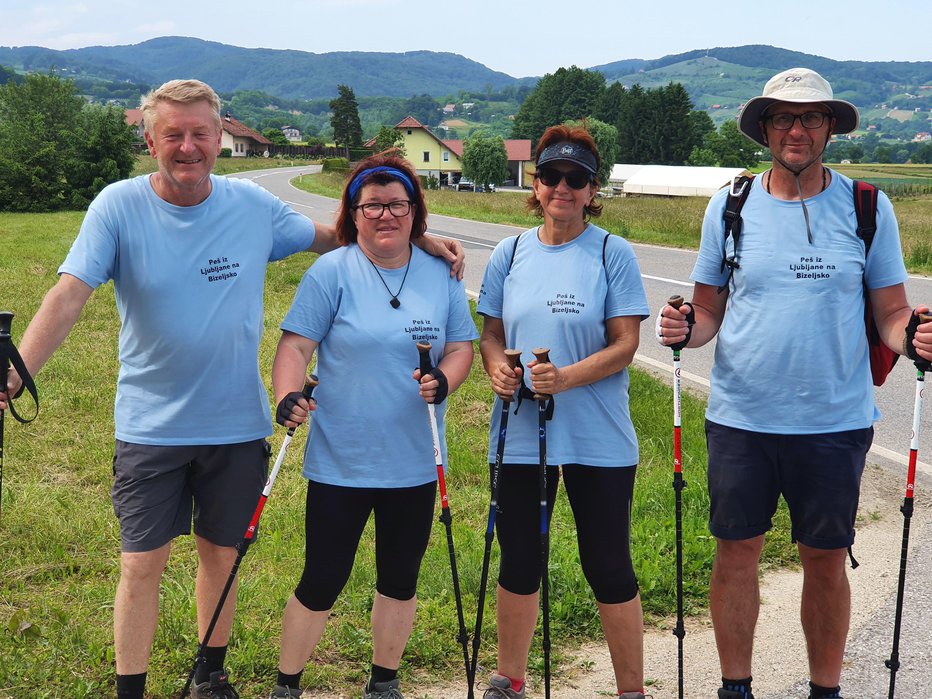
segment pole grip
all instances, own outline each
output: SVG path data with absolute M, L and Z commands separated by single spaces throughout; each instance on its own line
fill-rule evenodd
M 667 304 L 675 309 L 679 309 L 684 302 L 684 298 L 680 295 L 673 295 L 668 298 Z
M 422 378 L 431 371 L 433 367 L 431 362 L 430 353 L 432 346 L 430 342 L 425 341 L 421 342 L 417 342 L 416 346 L 419 353 L 419 367 Z
M 512 370 L 516 369 L 521 355 L 521 351 L 514 349 L 505 349 L 504 351 L 507 363 Z M 513 401 L 513 396 L 503 400 L 505 403 Z
M 534 348 L 532 351 L 538 363 L 550 363 L 549 354 L 549 348 Z M 540 401 L 549 399 L 549 395 L 534 393 L 534 399 Z

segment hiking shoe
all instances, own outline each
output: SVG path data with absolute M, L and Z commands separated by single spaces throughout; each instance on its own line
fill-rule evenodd
M 718 688 L 718 699 L 754 699 L 753 694 L 746 695 L 740 692 L 729 690 L 722 688 Z
M 646 695 L 640 692 L 625 692 L 625 693 L 618 695 L 618 699 L 647 699 Z
M 225 670 L 219 670 L 211 673 L 208 681 L 198 684 L 193 685 L 191 689 L 191 699 L 239 699 L 239 695 L 229 682 L 227 674 Z
M 296 688 L 287 687 L 277 684 L 269 696 L 269 699 L 298 699 L 302 696 L 303 690 Z
M 512 689 L 510 679 L 504 676 L 498 674 L 494 674 L 490 677 L 488 687 L 483 694 L 483 699 L 525 699 L 525 685 L 519 692 Z
M 387 682 L 379 682 L 374 684 L 371 688 L 366 684 L 363 691 L 362 699 L 404 699 L 402 694 L 399 689 L 399 680 L 397 678 Z

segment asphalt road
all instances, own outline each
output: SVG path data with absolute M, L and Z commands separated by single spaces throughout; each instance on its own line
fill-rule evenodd
M 932 698 L 932 598 L 924 588 L 932 570 L 932 537 L 928 536 L 927 523 L 930 519 L 924 495 L 932 491 L 932 406 L 926 406 L 922 420 L 916 492 L 917 507 L 922 505 L 913 522 L 900 655 L 901 667 L 897 677 L 897 697 L 913 699 Z M 897 570 L 885 570 L 875 584 L 883 589 L 885 602 L 869 612 L 867 619 L 852 627 L 847 648 L 843 680 L 849 697 L 888 697 L 889 673 L 882 661 L 890 656 Z M 885 482 L 905 484 L 907 459 L 912 430 L 916 377 L 910 363 L 901 360 L 876 396 L 883 417 L 875 426 L 875 437 L 870 458 L 886 475 Z M 675 292 L 689 298 L 692 285 L 688 278 L 697 253 L 634 243 L 652 314 Z M 476 222 L 430 214 L 429 232 L 453 238 L 462 242 L 467 255 L 466 288 L 473 297 L 477 295 L 486 263 L 497 241 L 521 231 L 514 227 Z M 307 193 L 292 186 L 289 181 L 300 173 L 316 172 L 320 167 L 310 166 L 239 174 L 254 180 L 312 219 L 328 221 L 334 218 L 337 201 Z M 702 393 L 707 391 L 713 344 L 700 349 L 683 351 L 682 374 L 684 388 Z M 670 352 L 655 343 L 652 319 L 642 323 L 641 344 L 634 362 L 665 377 L 671 375 Z M 907 282 L 908 297 L 914 305 L 921 301 L 932 304 L 932 278 L 913 276 Z M 804 672 L 797 683 L 772 694 L 758 695 L 758 699 L 806 696 L 807 689 Z M 884 546 L 899 548 L 901 528 L 897 523 Z M 901 524 L 903 516 L 894 512 L 886 516 Z M 874 585 L 862 578 L 860 584 Z

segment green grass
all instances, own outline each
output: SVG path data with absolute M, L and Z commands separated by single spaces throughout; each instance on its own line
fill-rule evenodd
M 287 159 L 252 157 L 245 158 L 241 157 L 226 157 L 217 159 L 213 172 L 219 175 L 224 175 L 247 171 L 287 167 L 294 165 L 306 165 L 312 162 L 305 159 L 299 159 L 291 160 Z M 146 154 L 136 156 L 136 163 L 130 176 L 135 176 L 154 172 L 158 169 L 156 159 Z
M 0 641 L 4 647 L 0 671 L 0 697 L 97 697 L 113 693 L 112 602 L 119 573 L 119 531 L 109 500 L 113 436 L 112 407 L 117 371 L 117 318 L 110 284 L 94 292 L 73 332 L 38 376 L 42 407 L 38 420 L 26 426 L 7 420 L 0 539 Z M 264 512 L 260 537 L 242 563 L 240 602 L 228 661 L 242 696 L 263 695 L 275 676 L 282 609 L 302 568 L 304 484 L 299 465 L 305 430 L 300 430 Z M 669 627 L 675 603 L 672 467 L 672 398 L 669 386 L 635 369 L 631 383 L 632 409 L 642 450 L 634 503 L 633 552 L 649 623 Z M 475 613 L 488 504 L 486 451 L 492 395 L 477 359 L 468 382 L 450 398 L 448 484 L 467 623 L 471 632 Z M 13 339 L 18 341 L 46 291 L 54 284 L 56 268 L 67 252 L 83 217 L 80 213 L 40 215 L 0 214 L 5 248 L 16 253 L 0 257 L 0 278 L 4 279 L 4 307 L 15 312 Z M 307 685 L 349 691 L 362 683 L 371 653 L 368 622 L 374 576 L 371 530 L 364 535 L 353 574 L 339 601 L 318 653 L 305 672 Z M 403 680 L 461 675 L 461 661 L 444 529 L 436 523 L 419 582 L 419 615 L 402 667 Z M 195 555 L 191 539 L 177 540 L 163 581 L 160 620 L 148 679 L 152 698 L 177 695 L 197 645 L 193 598 Z M 579 642 L 601 638 L 595 606 L 578 564 L 571 513 L 561 493 L 552 524 L 552 621 L 554 672 L 559 675 L 564 654 Z M 705 610 L 713 547 L 706 525 L 708 503 L 704 473 L 703 401 L 684 395 L 684 520 L 686 607 L 690 615 Z M 268 377 L 281 321 L 311 256 L 300 255 L 269 265 L 266 292 L 266 325 L 259 358 L 263 376 Z M 782 518 L 766 549 L 766 565 L 784 565 L 793 557 L 786 524 Z M 493 594 L 486 610 L 480 662 L 492 663 L 496 636 Z M 455 195 L 490 202 L 507 201 L 506 195 Z M 542 671 L 538 642 L 531 656 L 532 673 Z M 283 435 L 277 429 L 271 440 L 276 453 Z M 497 547 L 491 571 L 497 571 Z

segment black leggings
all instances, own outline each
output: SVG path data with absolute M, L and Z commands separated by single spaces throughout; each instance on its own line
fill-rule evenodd
M 575 519 L 579 552 L 582 569 L 597 601 L 606 604 L 628 602 L 637 595 L 638 587 L 630 555 L 630 519 L 636 467 L 594 467 L 575 464 L 562 465 L 566 491 Z M 507 464 L 501 470 L 496 527 L 501 553 L 499 584 L 508 591 L 517 594 L 532 594 L 539 589 L 541 568 L 540 553 L 540 507 L 538 466 Z M 552 515 L 560 474 L 560 467 L 547 466 L 548 516 Z
M 383 596 L 403 601 L 414 597 L 420 565 L 428 544 L 432 524 L 437 482 L 406 488 L 356 488 L 328 485 L 309 480 L 306 504 L 306 556 L 304 572 L 295 592 L 298 601 L 312 611 L 323 611 L 331 609 L 350 576 L 359 540 L 371 513 L 375 512 L 375 554 L 377 575 L 376 589 Z

